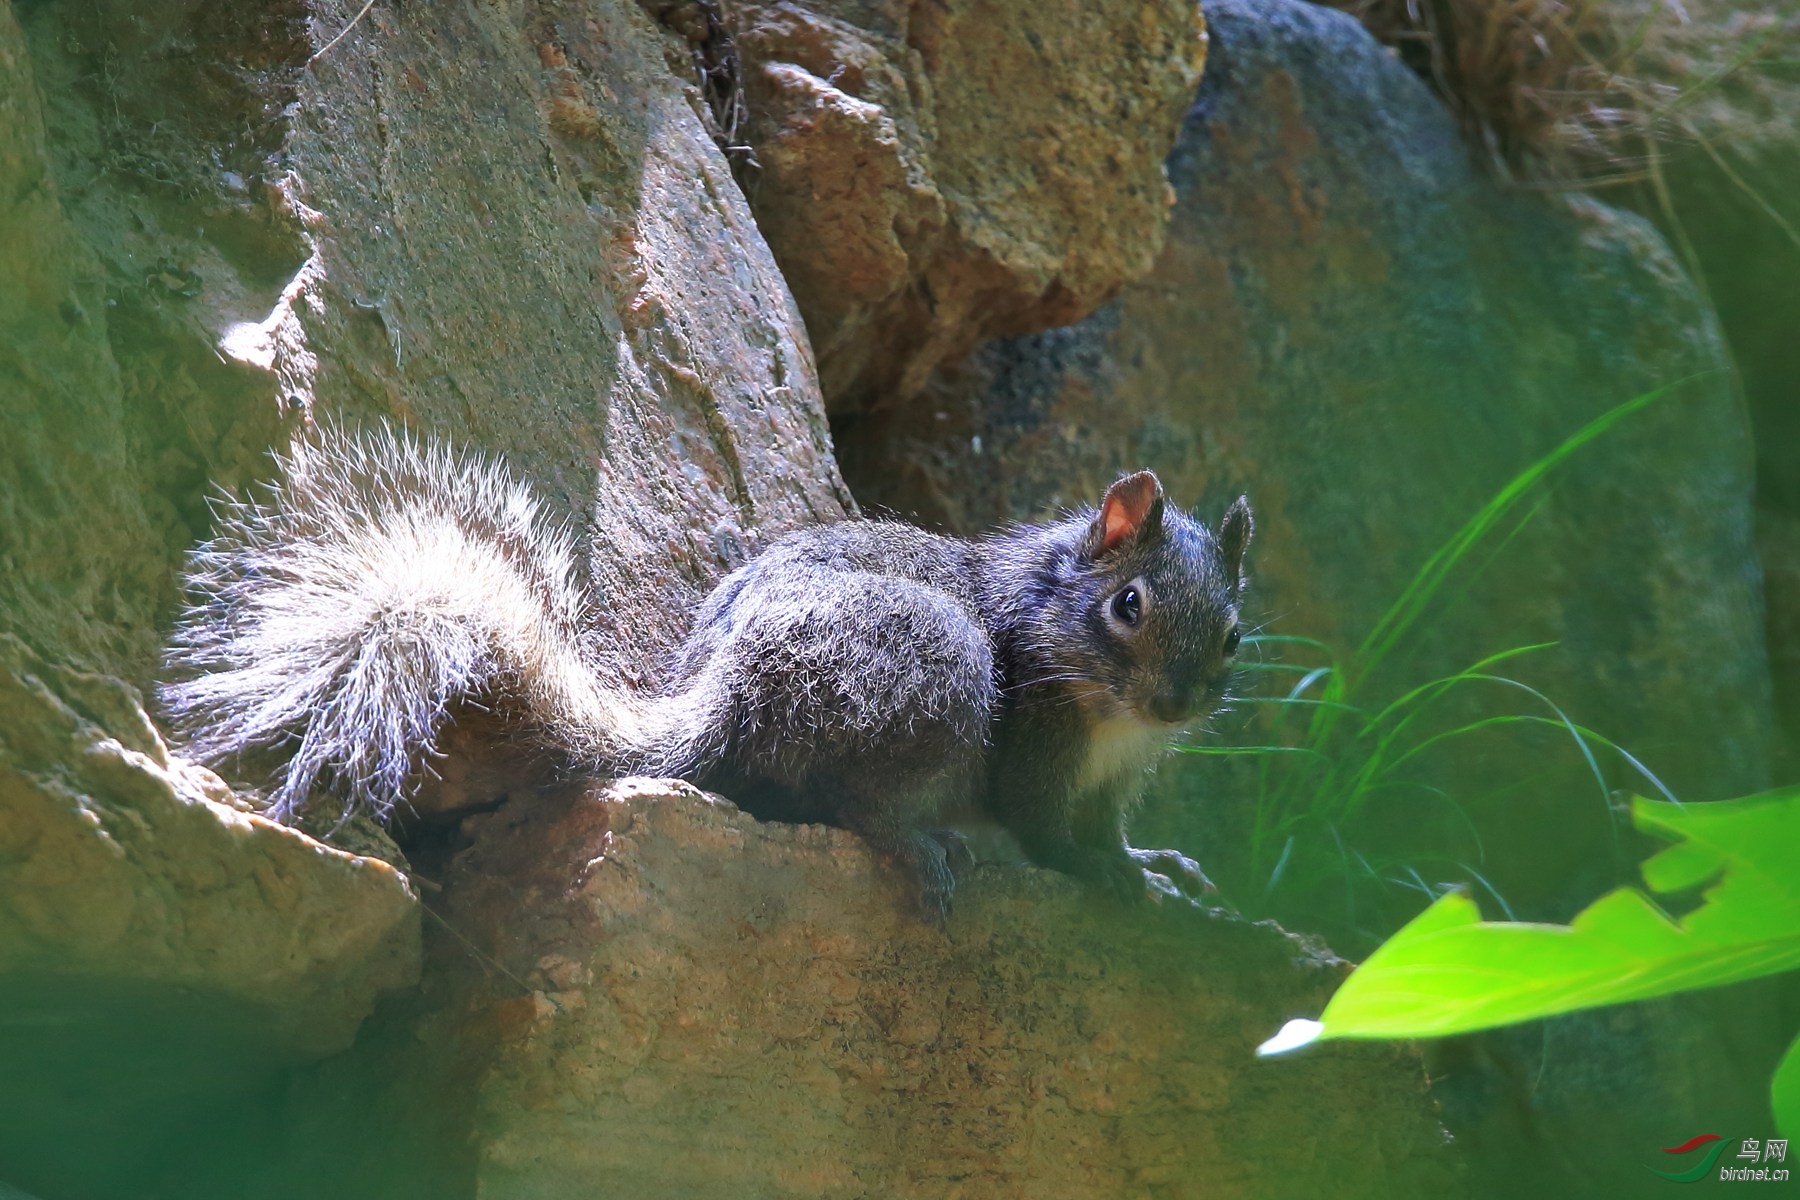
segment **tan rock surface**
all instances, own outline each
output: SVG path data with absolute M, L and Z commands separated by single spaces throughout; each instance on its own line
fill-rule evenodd
M 476 1024 L 506 1030 L 479 1090 L 477 1194 L 484 1198 L 590 1194 L 712 1196 L 1246 1196 L 1455 1194 L 1455 1186 L 1415 1053 L 1393 1046 L 1336 1047 L 1293 1061 L 1257 1062 L 1250 1051 L 1289 1016 L 1315 1011 L 1346 966 L 1278 930 L 1187 905 L 1123 910 L 1055 874 L 1024 867 L 983 866 L 958 891 L 956 915 L 942 932 L 915 918 L 899 880 L 851 834 L 820 827 L 761 824 L 685 785 L 628 779 L 587 793 L 513 804 L 472 824 L 474 842 L 447 876 L 447 918 L 478 947 L 489 969 L 474 982 Z
M 305 1057 L 344 1049 L 380 994 L 416 983 L 419 965 L 419 911 L 408 880 L 387 863 L 346 854 L 233 806 L 229 790 L 211 773 L 168 755 L 128 686 L 49 665 L 9 635 L 0 635 L 0 989 L 14 1022 L 22 1016 L 21 990 L 52 1004 L 85 1001 L 91 992 L 190 993 L 198 1012 L 213 1004 L 234 1008 L 241 1027 L 257 1027 L 270 1055 Z
M 273 363 L 278 378 L 300 377 L 325 404 L 346 389 L 365 403 L 505 456 L 592 532 L 594 582 L 634 669 L 646 670 L 669 641 L 689 597 L 739 561 L 761 531 L 841 517 L 850 501 L 837 478 L 810 353 L 799 316 L 744 200 L 696 113 L 697 94 L 684 83 L 686 46 L 628 0 L 594 3 L 403 9 L 378 6 L 365 25 L 304 75 L 291 142 L 292 192 L 321 272 L 280 318 L 303 341 Z
M 1200 72 L 1206 43 L 1198 6 L 1176 0 L 1064 1 L 1027 5 L 970 0 L 928 5 L 783 2 L 737 5 L 751 114 L 746 133 L 762 169 L 750 178 L 756 213 L 808 323 L 830 405 L 849 410 L 918 391 L 934 367 L 993 335 L 1021 333 L 1078 319 L 1148 270 L 1162 242 L 1169 194 L 1162 165 Z
M 383 1183 L 429 1174 L 388 1151 L 396 1120 L 367 1118 L 413 1031 L 315 1069 L 294 1063 L 343 1049 L 378 994 L 414 980 L 419 907 L 398 874 L 237 810 L 212 781 L 169 758 L 122 680 L 147 690 L 174 605 L 180 556 L 208 532 L 207 493 L 267 476 L 266 452 L 317 419 L 391 419 L 506 456 L 560 514 L 595 534 L 592 573 L 628 672 L 648 672 L 691 597 L 753 548 L 762 530 L 842 517 L 850 502 L 837 476 L 804 328 L 747 206 L 697 115 L 682 44 L 630 1 L 375 7 L 315 62 L 362 4 L 99 3 L 0 8 L 0 632 L 22 639 L 0 694 L 0 1176 L 47 1195 L 234 1196 L 318 1183 L 288 1178 L 316 1145 L 287 1132 L 352 1113 L 319 1142 L 341 1161 L 382 1159 Z
M 175 588 L 168 566 L 185 535 L 171 532 L 173 513 L 157 494 L 147 495 L 126 447 L 136 425 L 123 401 L 124 381 L 109 344 L 108 300 L 98 257 L 65 212 L 63 193 L 49 158 L 38 68 L 11 4 L 0 10 L 0 240 L 0 631 L 16 633 L 94 666 L 144 668 L 156 654 L 156 609 L 171 602 Z

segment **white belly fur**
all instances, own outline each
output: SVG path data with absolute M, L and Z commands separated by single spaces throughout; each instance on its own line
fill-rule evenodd
M 1126 777 L 1140 774 L 1163 753 L 1174 733 L 1169 727 L 1155 723 L 1148 723 L 1130 716 L 1108 717 L 1090 727 L 1088 756 L 1082 767 L 1079 778 L 1079 789 L 1086 790 L 1113 784 Z

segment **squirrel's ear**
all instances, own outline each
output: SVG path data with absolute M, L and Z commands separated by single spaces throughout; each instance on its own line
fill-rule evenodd
M 1141 471 L 1121 478 L 1109 487 L 1087 536 L 1084 548 L 1091 558 L 1106 555 L 1148 531 L 1160 532 L 1162 523 L 1163 493 L 1157 477 L 1151 471 Z
M 1253 533 L 1253 520 L 1251 510 L 1246 497 L 1241 495 L 1229 508 L 1221 521 L 1219 537 L 1227 574 L 1234 584 L 1242 582 L 1242 564 L 1244 553 Z

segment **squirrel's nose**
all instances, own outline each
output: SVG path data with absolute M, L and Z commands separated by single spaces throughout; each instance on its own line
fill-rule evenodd
M 1164 687 L 1156 691 L 1150 699 L 1149 708 L 1151 715 L 1160 721 L 1172 724 L 1185 720 L 1190 714 L 1189 696 L 1185 692 L 1169 687 Z

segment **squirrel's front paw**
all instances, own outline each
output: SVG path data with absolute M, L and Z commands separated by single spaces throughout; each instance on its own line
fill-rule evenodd
M 959 878 L 973 869 L 975 865 L 975 858 L 966 835 L 957 830 L 931 830 L 931 835 L 942 847 L 945 853 L 946 864 L 953 875 Z
M 903 845 L 900 857 L 910 868 L 916 884 L 919 909 L 928 924 L 941 927 L 949 918 L 956 881 L 951 865 L 958 852 L 963 856 L 973 859 L 959 835 L 938 831 L 930 831 L 911 834 Z
M 1133 905 L 1162 900 L 1167 897 L 1189 898 L 1211 889 L 1211 884 L 1193 861 L 1173 850 L 1140 850 L 1126 846 L 1110 851 L 1084 851 L 1066 869 L 1102 887 L 1124 903 Z
M 953 888 L 925 884 L 919 890 L 917 899 L 920 917 L 930 926 L 941 928 L 947 924 L 952 910 Z
M 1097 884 L 1121 902 L 1130 905 L 1141 904 L 1153 898 L 1150 880 L 1154 877 L 1132 858 L 1121 853 L 1092 854 L 1080 866 L 1077 873 Z
M 1140 849 L 1127 847 L 1127 855 L 1143 870 L 1146 887 L 1154 894 L 1193 898 L 1214 893 L 1218 890 L 1194 860 L 1172 849 Z

